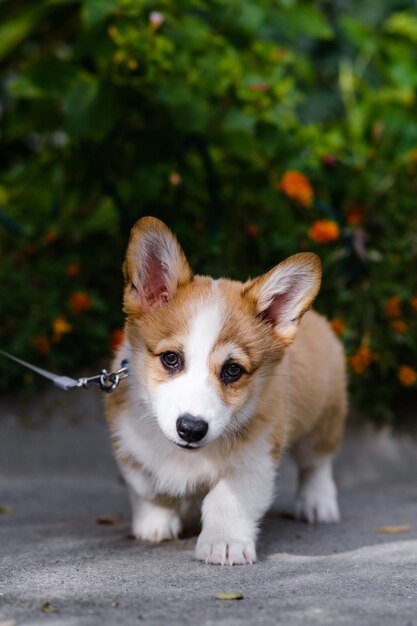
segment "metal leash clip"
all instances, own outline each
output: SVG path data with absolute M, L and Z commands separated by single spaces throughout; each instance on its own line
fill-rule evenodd
M 118 386 L 121 380 L 127 378 L 129 374 L 128 366 L 128 360 L 124 359 L 121 363 L 121 368 L 112 373 L 108 373 L 104 368 L 99 375 L 76 379 L 66 376 L 57 375 L 48 371 L 33 365 L 0 349 L 0 354 L 16 362 L 25 367 L 50 380 L 59 388 L 67 391 L 72 389 L 83 388 L 88 389 L 90 384 L 97 384 L 101 390 L 107 393 L 113 392 Z
M 108 373 L 106 369 L 103 369 L 100 374 L 90 377 L 86 377 L 78 379 L 78 387 L 83 387 L 88 390 L 90 384 L 95 383 L 106 393 L 110 393 L 116 389 L 120 382 L 122 380 L 128 377 L 127 360 L 123 360 L 121 364 L 121 368 L 112 373 Z

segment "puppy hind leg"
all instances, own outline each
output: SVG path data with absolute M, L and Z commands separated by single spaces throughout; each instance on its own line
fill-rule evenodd
M 304 520 L 311 523 L 318 522 L 330 522 L 339 521 L 340 517 L 339 509 L 337 501 L 337 491 L 333 476 L 332 468 L 333 454 L 319 455 L 310 450 L 306 453 L 301 451 L 299 446 L 294 455 L 298 468 L 298 492 L 297 490 L 295 513 L 297 519 Z
M 340 520 L 340 516 L 337 498 L 337 491 L 333 476 L 333 459 L 342 438 L 347 410 L 346 390 L 344 385 L 334 387 L 334 396 L 311 432 L 299 440 L 293 447 L 291 452 L 298 468 L 298 487 L 295 512 L 297 519 L 301 519 L 311 522 L 332 522 Z

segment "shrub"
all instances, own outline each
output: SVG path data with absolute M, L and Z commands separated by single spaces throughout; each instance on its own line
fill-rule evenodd
M 379 419 L 391 419 L 397 400 L 416 392 L 417 322 L 417 213 L 415 209 L 417 161 L 417 117 L 415 113 L 417 16 L 413 3 L 391 1 L 369 4 L 357 1 L 337 3 L 278 0 L 160 0 L 85 0 L 77 3 L 31 1 L 0 7 L 1 116 L 0 239 L 3 251 L 0 293 L 3 315 L 0 342 L 5 349 L 49 367 L 73 372 L 107 353 L 122 322 L 120 265 L 129 228 L 140 215 L 151 214 L 162 218 L 176 231 L 196 271 L 242 278 L 262 272 L 286 256 L 300 250 L 315 250 L 324 261 L 324 282 L 316 307 L 330 316 L 333 327 L 346 344 L 352 391 L 356 403 Z M 2 368 L 2 387 L 22 376 L 21 370 Z

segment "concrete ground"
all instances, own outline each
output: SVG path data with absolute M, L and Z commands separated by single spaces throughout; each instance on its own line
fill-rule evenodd
M 193 560 L 194 537 L 153 546 L 129 541 L 129 509 L 127 495 L 112 458 L 105 423 L 100 419 L 102 398 L 96 390 L 71 392 L 53 392 L 39 398 L 18 401 L 4 400 L 0 409 L 0 625 L 52 626 L 136 624 L 163 625 L 233 626 L 238 624 L 271 625 L 387 625 L 417 626 L 417 444 L 411 437 L 392 438 L 387 432 L 376 434 L 369 427 L 348 438 L 336 465 L 343 522 L 333 525 L 309 526 L 290 519 L 295 470 L 285 460 L 278 480 L 279 494 L 263 525 L 259 546 L 260 561 L 253 566 L 206 566 Z M 379 526 L 410 525 L 410 531 L 394 534 L 377 533 Z M 237 602 L 215 599 L 217 593 L 241 591 L 245 597 Z M 112 525 L 97 524 L 99 518 L 114 520 Z

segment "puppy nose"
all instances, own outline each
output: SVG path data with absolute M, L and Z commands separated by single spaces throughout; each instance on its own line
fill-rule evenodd
M 194 443 L 202 440 L 208 431 L 208 424 L 205 420 L 187 413 L 182 415 L 177 419 L 176 426 L 179 437 L 188 443 Z

